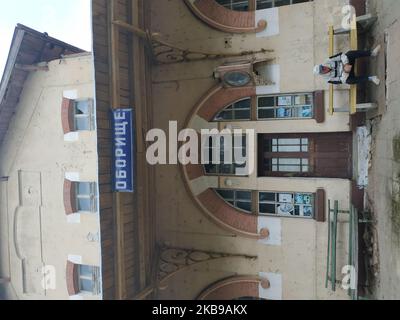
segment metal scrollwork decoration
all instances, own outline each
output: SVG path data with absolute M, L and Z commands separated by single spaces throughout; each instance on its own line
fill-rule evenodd
M 257 257 L 253 256 L 212 252 L 197 250 L 163 247 L 160 252 L 158 276 L 158 289 L 163 290 L 167 289 L 167 280 L 174 276 L 176 274 L 183 270 L 191 267 L 195 265 L 220 259 L 227 258 L 235 258 L 235 257 L 253 260 L 257 259 Z
M 113 24 L 123 29 L 131 32 L 140 38 L 146 41 L 149 48 L 151 50 L 154 61 L 159 64 L 172 64 L 184 62 L 189 62 L 205 60 L 212 60 L 230 57 L 237 57 L 257 54 L 262 53 L 273 52 L 273 50 L 269 50 L 263 49 L 255 51 L 244 51 L 237 53 L 216 52 L 198 51 L 186 49 L 170 43 L 162 39 L 160 34 L 142 30 L 142 29 L 118 20 L 113 22 Z

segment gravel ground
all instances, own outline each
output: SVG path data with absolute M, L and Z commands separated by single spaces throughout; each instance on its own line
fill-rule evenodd
M 368 0 L 368 12 L 374 14 L 379 18 L 372 30 L 370 42 L 382 45 L 383 50 L 378 60 L 372 62 L 370 68 L 371 73 L 377 74 L 383 81 L 379 88 L 371 88 L 370 95 L 372 100 L 378 101 L 379 107 L 378 112 L 370 113 L 369 117 L 373 119 L 373 131 L 372 164 L 369 174 L 369 186 L 367 192 L 368 202 L 377 222 L 374 232 L 377 236 L 377 246 L 375 250 L 375 259 L 380 265 L 374 272 L 376 277 L 373 286 L 373 296 L 377 299 L 400 299 L 400 68 L 399 64 L 400 58 L 400 0 Z

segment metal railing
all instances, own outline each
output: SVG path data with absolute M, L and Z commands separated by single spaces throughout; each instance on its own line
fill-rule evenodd
M 339 214 L 345 214 L 350 218 L 344 223 L 348 223 L 349 227 L 348 252 L 348 264 L 354 271 L 350 276 L 350 282 L 354 285 L 350 286 L 349 285 L 348 294 L 353 300 L 358 300 L 358 292 L 357 288 L 358 284 L 358 223 L 367 221 L 359 220 L 359 215 L 358 211 L 354 206 L 350 205 L 350 210 L 339 210 L 339 201 L 334 201 L 334 206 L 332 207 L 330 199 L 328 202 L 328 235 L 327 258 L 326 280 L 325 283 L 326 288 L 328 288 L 331 282 L 331 290 L 335 292 L 338 284 L 342 282 L 337 279 L 337 252 L 338 232 Z

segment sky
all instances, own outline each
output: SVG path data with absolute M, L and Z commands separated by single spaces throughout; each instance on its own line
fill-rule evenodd
M 90 51 L 91 49 L 90 0 L 0 0 L 0 80 L 3 73 L 11 43 L 15 26 L 19 23 L 23 24 L 40 32 L 47 32 L 50 36 L 85 50 Z

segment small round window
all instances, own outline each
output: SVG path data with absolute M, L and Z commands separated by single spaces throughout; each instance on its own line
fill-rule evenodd
M 245 72 L 241 71 L 233 71 L 229 72 L 224 75 L 224 82 L 225 82 L 230 85 L 236 87 L 241 87 L 247 85 L 251 80 L 251 78 L 249 74 Z

